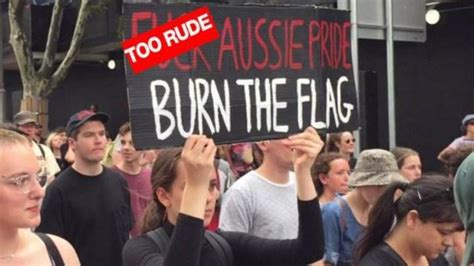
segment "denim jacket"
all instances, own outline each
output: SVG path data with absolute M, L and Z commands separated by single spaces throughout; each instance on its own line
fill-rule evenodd
M 351 265 L 352 259 L 353 247 L 363 232 L 364 228 L 356 219 L 349 206 L 345 197 L 338 197 L 336 200 L 325 205 L 322 210 L 322 216 L 324 229 L 325 245 L 325 250 L 324 261 L 333 265 L 341 266 L 344 265 Z

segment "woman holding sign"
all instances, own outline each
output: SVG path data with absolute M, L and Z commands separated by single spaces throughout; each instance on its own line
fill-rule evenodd
M 285 142 L 293 151 L 293 163 L 296 176 L 300 230 L 297 239 L 287 240 L 272 240 L 255 237 L 244 233 L 224 232 L 211 233 L 203 229 L 211 220 L 218 195 L 215 172 L 213 168 L 213 162 L 216 149 L 212 139 L 201 136 L 192 136 L 188 138 L 183 148 L 166 150 L 161 152 L 154 166 L 152 176 L 153 200 L 145 214 L 142 231 L 147 234 L 129 240 L 123 251 L 123 265 L 306 265 L 321 258 L 324 251 L 321 215 L 316 192 L 311 178 L 310 169 L 323 144 L 314 128 L 309 128 L 302 133 L 289 137 Z

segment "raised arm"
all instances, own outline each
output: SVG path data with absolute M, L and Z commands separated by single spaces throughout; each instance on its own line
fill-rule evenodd
M 316 157 L 323 147 L 323 143 L 316 131 L 312 128 L 308 128 L 302 133 L 293 136 L 285 140 L 285 144 L 293 149 L 293 160 L 296 177 L 298 198 L 299 224 L 298 238 L 291 240 L 273 240 L 260 238 L 243 233 L 231 232 L 219 232 L 228 242 L 231 246 L 236 260 L 236 265 L 302 265 L 314 262 L 322 258 L 324 251 L 324 236 L 320 209 L 315 188 L 312 181 L 310 173 L 310 169 Z
M 308 201 L 314 199 L 317 195 L 310 171 L 315 159 L 322 149 L 324 142 L 320 138 L 316 130 L 309 126 L 305 131 L 296 135 L 290 136 L 286 142 L 287 145 L 293 149 L 293 164 L 296 177 L 297 191 L 298 198 L 303 201 Z

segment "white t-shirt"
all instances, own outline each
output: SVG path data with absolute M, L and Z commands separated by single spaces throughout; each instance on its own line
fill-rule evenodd
M 260 175 L 255 171 L 251 171 L 242 177 L 233 184 L 224 196 L 223 203 L 221 208 L 219 229 L 226 231 L 232 231 L 245 232 L 255 236 L 273 239 L 292 239 L 297 238 L 299 221 L 297 202 L 296 186 L 294 173 L 290 173 L 290 181 L 286 184 L 277 184 L 272 182 Z
M 59 172 L 60 172 L 60 168 L 55 158 L 53 153 L 49 147 L 45 145 L 34 142 L 35 143 L 32 143 L 33 150 L 38 160 L 40 167 L 46 169 L 48 178 L 48 185 L 52 180 L 51 176 L 52 177 Z M 41 151 L 40 146 L 40 144 L 43 151 L 43 152 Z M 44 156 L 43 155 L 44 152 Z

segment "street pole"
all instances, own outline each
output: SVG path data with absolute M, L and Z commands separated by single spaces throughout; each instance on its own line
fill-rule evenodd
M 394 58 L 394 49 L 393 26 L 393 4 L 392 0 L 386 0 L 386 30 L 387 36 L 386 40 L 387 52 L 387 83 L 388 109 L 389 145 L 389 149 L 393 149 L 396 145 L 396 126 L 395 99 Z
M 0 0 L 0 123 L 4 123 L 6 120 L 6 91 L 4 85 L 4 76 L 3 61 L 4 63 L 3 56 L 3 12 L 2 8 L 4 0 Z

